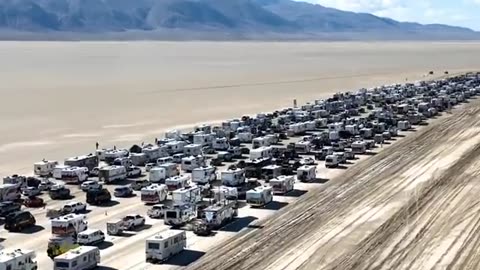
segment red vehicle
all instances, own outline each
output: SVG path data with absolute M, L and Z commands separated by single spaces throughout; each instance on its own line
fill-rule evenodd
M 27 207 L 35 208 L 42 207 L 45 205 L 44 200 L 42 198 L 36 197 L 28 197 L 28 198 L 24 200 L 23 204 Z

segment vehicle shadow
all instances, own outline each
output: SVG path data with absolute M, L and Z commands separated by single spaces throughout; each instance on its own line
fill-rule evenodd
M 244 217 L 240 217 L 233 220 L 233 221 L 222 228 L 221 227 L 218 231 L 234 232 L 238 232 L 247 227 L 254 221 L 258 219 L 257 217 L 251 216 L 248 216 Z
M 187 249 L 185 249 L 180 253 L 174 256 L 165 263 L 167 265 L 173 265 L 183 267 L 187 266 L 192 263 L 196 261 L 206 254 L 205 252 Z
M 113 243 L 109 241 L 105 241 L 101 243 L 96 246 L 101 250 L 104 250 L 108 248 L 113 246 Z
M 295 189 L 291 191 L 285 194 L 284 194 L 280 196 L 291 197 L 297 197 L 297 198 L 302 196 L 308 192 L 307 190 L 301 190 Z
M 120 204 L 120 202 L 112 200 L 106 203 L 104 203 L 97 205 L 94 206 L 101 208 L 112 207 L 116 205 Z
M 328 182 L 329 180 L 330 179 L 322 178 L 316 178 L 316 179 L 309 181 L 303 182 L 301 183 L 310 184 L 324 184 Z
M 273 210 L 275 210 L 276 211 L 281 209 L 288 205 L 288 203 L 287 202 L 283 202 L 273 201 L 262 207 L 258 209 Z
M 104 266 L 98 266 L 94 269 L 99 270 L 118 270 L 120 269 Z
M 29 227 L 22 230 L 22 231 L 16 233 L 23 234 L 33 234 L 39 232 L 43 230 L 45 230 L 46 229 L 42 226 L 38 225 L 34 225 L 34 226 Z

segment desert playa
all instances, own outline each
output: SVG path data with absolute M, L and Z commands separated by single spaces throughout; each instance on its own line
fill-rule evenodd
M 165 130 L 186 127 L 199 122 L 211 122 L 290 106 L 294 97 L 301 103 L 339 91 L 421 79 L 432 69 L 437 76 L 447 69 L 450 73 L 480 69 L 480 44 L 451 42 L 437 43 L 362 43 L 356 42 L 336 43 L 240 42 L 236 43 L 178 42 L 1 42 L 0 47 L 0 81 L 0 177 L 15 173 L 31 173 L 33 162 L 46 158 L 62 161 L 65 157 L 93 152 L 96 140 L 103 146 L 126 146 L 162 136 Z

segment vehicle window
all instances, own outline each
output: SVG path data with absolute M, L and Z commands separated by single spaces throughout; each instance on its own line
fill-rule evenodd
M 83 257 L 83 261 L 86 262 L 87 261 L 87 257 L 85 257 L 87 256 Z
M 76 260 L 72 262 L 72 266 L 74 267 L 77 266 L 77 261 Z
M 168 242 L 167 240 L 164 244 L 164 248 L 168 248 Z
M 149 249 L 159 249 L 159 246 L 161 246 L 157 243 L 149 243 L 148 246 Z
M 12 270 L 12 265 L 7 265 L 6 270 Z

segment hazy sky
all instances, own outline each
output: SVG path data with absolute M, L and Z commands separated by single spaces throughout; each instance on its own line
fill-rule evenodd
M 389 17 L 401 21 L 413 21 L 423 23 L 441 23 L 469 27 L 480 31 L 480 0 L 297 0 L 300 1 L 305 1 L 339 9 L 360 12 L 365 12 L 372 13 L 379 16 Z

